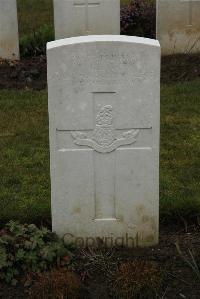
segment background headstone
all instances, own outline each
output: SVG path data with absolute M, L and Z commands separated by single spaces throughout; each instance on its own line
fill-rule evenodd
M 58 39 L 75 36 L 98 34 L 120 34 L 120 0 L 58 0 L 54 0 L 54 13 L 55 35 L 56 39 Z
M 162 54 L 169 55 L 167 54 L 184 53 L 191 53 L 200 52 L 200 0 L 157 0 L 157 38 L 161 44 L 161 48 Z
M 0 58 L 7 59 L 19 59 L 19 45 L 18 28 L 17 9 L 16 0 L 0 0 Z
M 159 181 L 159 143 L 160 63 L 160 47 L 157 41 L 143 38 L 120 36 L 87 36 L 62 40 L 48 43 L 48 80 L 50 137 L 52 218 L 53 224 L 53 230 L 62 236 L 67 233 L 71 242 L 76 241 L 79 236 L 85 243 L 89 237 L 91 242 L 97 239 L 107 244 L 106 238 L 111 238 L 114 244 L 122 242 L 124 246 L 150 245 L 158 242 Z

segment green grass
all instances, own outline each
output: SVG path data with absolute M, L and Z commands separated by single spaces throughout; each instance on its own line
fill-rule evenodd
M 47 91 L 24 91 L 12 90 L 14 91 L 0 90 L 0 97 L 0 200 L 1 204 L 0 215 L 0 222 L 3 223 L 11 219 L 18 219 L 23 222 L 37 222 L 50 220 L 50 190 L 49 167 L 48 123 L 47 100 Z M 161 220 L 171 220 L 180 215 L 184 217 L 200 212 L 200 133 L 200 93 L 199 88 L 200 80 L 196 80 L 188 83 L 184 83 L 173 85 L 163 85 L 161 91 L 161 151 L 160 174 L 160 204 Z
M 22 37 L 25 35 L 29 35 L 33 33 L 31 32 L 36 32 L 42 27 L 45 25 L 51 28 L 53 27 L 53 0 L 17 0 L 18 9 L 19 31 L 20 37 Z
M 46 42 L 54 40 L 54 35 L 53 12 L 53 0 L 17 0 L 18 10 L 19 31 L 20 43 L 20 53 L 21 57 L 33 56 L 40 54 L 45 54 L 46 50 Z
M 49 160 L 48 131 L 47 96 L 46 91 L 39 92 L 27 91 L 5 91 L 0 91 L 0 179 L 0 200 L 1 204 L 0 217 L 0 221 L 4 222 L 10 219 L 19 219 L 23 221 L 37 222 L 41 220 L 50 218 L 50 199 Z
M 163 86 L 161 90 L 161 152 L 160 175 L 160 203 L 161 215 L 163 219 L 177 218 L 177 216 L 185 217 L 194 215 L 200 212 L 200 125 L 200 91 L 199 87 L 200 81 L 197 80 L 186 83 L 182 83 L 175 85 Z

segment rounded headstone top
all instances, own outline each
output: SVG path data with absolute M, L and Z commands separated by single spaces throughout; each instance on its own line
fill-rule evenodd
M 83 36 L 67 38 L 54 41 L 50 42 L 47 43 L 47 50 L 49 50 L 60 47 L 68 45 L 97 42 L 119 42 L 126 43 L 141 44 L 156 47 L 160 47 L 159 41 L 158 40 L 140 37 L 133 36 L 115 35 L 90 35 L 88 36 Z

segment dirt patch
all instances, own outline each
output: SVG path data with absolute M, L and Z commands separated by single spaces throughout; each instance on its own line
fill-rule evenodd
M 6 61 L 4 60 L 0 61 L 0 89 L 29 89 L 40 90 L 46 88 L 47 84 L 47 77 L 46 56 L 39 56 L 29 59 L 23 59 L 20 61 Z M 161 80 L 162 83 L 168 83 L 188 81 L 200 77 L 200 55 L 174 55 L 170 56 L 162 57 Z
M 164 282 L 159 298 L 171 299 L 176 298 L 200 298 L 200 280 L 198 280 L 190 267 L 183 260 L 180 256 L 176 248 L 175 244 L 177 241 L 185 256 L 188 256 L 188 249 L 191 249 L 194 254 L 199 252 L 200 244 L 200 235 L 198 231 L 189 232 L 190 228 L 187 233 L 182 231 L 170 232 L 162 228 L 159 245 L 150 248 L 126 249 L 116 249 L 109 252 L 113 259 L 108 258 L 108 252 L 104 253 L 108 262 L 106 266 L 107 271 L 112 270 L 122 263 L 130 262 L 136 260 L 142 260 L 156 262 L 163 270 L 165 274 Z M 96 298 L 94 295 L 94 285 L 97 290 L 98 288 L 98 294 L 102 293 L 102 297 L 97 298 L 114 298 L 111 294 L 112 292 L 109 286 L 110 280 L 105 278 L 107 273 L 100 273 L 101 275 L 96 276 L 99 271 L 98 264 L 93 263 L 93 267 L 91 270 L 91 266 L 87 259 L 82 265 L 82 271 L 85 270 L 89 277 L 86 279 L 86 283 L 90 296 L 87 298 Z M 83 259 L 83 255 L 82 252 L 79 256 L 80 258 L 78 266 L 80 266 Z M 91 260 L 95 260 L 97 255 L 95 252 L 91 254 Z
M 75 254 L 75 258 L 73 262 L 73 270 L 79 274 L 83 283 L 83 287 L 82 298 L 115 298 L 112 292 L 111 273 L 117 269 L 121 263 L 129 262 L 137 260 L 143 260 L 157 263 L 165 273 L 165 277 L 162 289 L 159 298 L 171 299 L 176 298 L 200 298 L 200 280 L 198 280 L 191 268 L 183 260 L 180 256 L 176 248 L 175 244 L 178 240 L 181 249 L 185 256 L 188 256 L 188 249 L 191 249 L 195 255 L 199 253 L 200 243 L 200 238 L 199 227 L 187 228 L 187 233 L 181 229 L 173 232 L 169 231 L 164 227 L 161 229 L 159 245 L 149 248 L 121 249 L 103 250 L 105 249 L 91 250 L 78 250 Z M 30 287 L 25 287 L 20 283 L 16 286 L 9 286 L 5 284 L 0 284 L 0 298 L 4 298 L 8 299 L 13 298 L 29 298 Z M 196 257 L 196 261 L 199 262 L 199 261 Z
M 179 82 L 188 81 L 192 80 L 196 78 L 200 78 L 200 54 L 195 54 L 191 55 L 187 54 L 183 54 L 181 55 L 176 55 L 166 56 L 162 57 L 161 74 L 161 82 L 164 83 L 174 83 Z
M 10 61 L 0 60 L 0 89 L 29 89 L 40 90 L 46 88 L 47 82 L 46 60 L 46 56 L 41 56 L 28 59 L 23 59 L 20 61 Z

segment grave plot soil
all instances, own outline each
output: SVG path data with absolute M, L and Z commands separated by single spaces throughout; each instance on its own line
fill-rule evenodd
M 143 249 L 112 249 L 106 250 L 102 249 L 94 250 L 83 249 L 75 252 L 75 257 L 72 266 L 74 271 L 82 277 L 83 289 L 79 298 L 97 299 L 98 298 L 117 298 L 113 295 L 112 282 L 113 273 L 121 263 L 137 260 L 142 260 L 155 262 L 160 266 L 164 273 L 163 286 L 158 298 L 168 299 L 179 298 L 200 299 L 200 280 L 198 280 L 191 268 L 183 260 L 180 256 L 176 248 L 175 244 L 178 240 L 181 250 L 185 256 L 188 256 L 188 249 L 191 249 L 194 254 L 199 254 L 200 244 L 200 227 L 195 225 L 187 228 L 187 233 L 184 228 L 176 227 L 167 228 L 163 227 L 161 228 L 159 245 L 154 247 Z M 13 298 L 18 299 L 29 298 L 31 287 L 25 287 L 20 283 L 16 286 L 9 286 L 5 284 L 0 284 L 0 298 L 5 299 L 3 298 L 9 299 Z
M 175 83 L 185 81 L 189 81 L 200 77 L 200 53 L 198 54 L 194 54 L 192 55 L 188 54 L 174 55 L 170 56 L 166 56 L 162 58 L 161 75 L 161 82 L 164 83 Z
M 40 90 L 46 88 L 47 84 L 46 57 L 44 56 L 40 56 L 29 59 L 23 59 L 19 61 L 10 61 L 0 60 L 0 89 L 29 89 Z
M 46 88 L 47 84 L 46 73 L 46 56 L 40 56 L 28 59 L 23 59 L 20 61 L 0 61 L 0 89 L 31 89 L 40 90 Z M 161 81 L 163 83 L 169 83 L 187 81 L 200 77 L 200 55 L 199 54 L 195 55 L 177 55 L 167 56 L 162 58 Z

